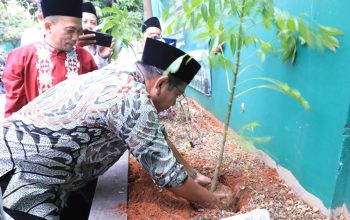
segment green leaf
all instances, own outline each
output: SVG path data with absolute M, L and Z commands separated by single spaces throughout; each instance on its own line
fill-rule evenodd
M 114 26 L 114 22 L 112 21 L 108 21 L 103 25 L 103 29 L 102 27 L 101 32 L 106 33 L 106 31 L 107 31 L 113 27 Z
M 218 54 L 217 57 L 218 55 L 219 62 L 222 68 L 225 69 L 226 68 L 225 61 L 225 60 L 222 54 Z
M 223 11 L 224 9 L 224 4 L 222 0 L 217 0 L 219 1 L 219 5 L 220 11 Z
M 253 67 L 257 67 L 255 68 L 260 69 L 262 68 L 257 64 L 250 64 L 248 65 L 243 68 L 238 72 L 237 77 L 239 77 L 245 72 L 249 69 Z M 235 86 L 237 87 L 240 85 L 238 84 Z
M 198 40 L 205 39 L 211 36 L 211 33 L 209 32 L 204 32 L 202 33 L 201 33 L 193 37 L 194 40 Z
M 336 48 L 340 47 L 339 46 L 339 41 L 333 36 L 328 36 L 324 38 L 323 42 L 326 47 L 330 50 L 334 52 L 336 52 Z
M 291 59 L 291 63 L 294 63 L 295 59 L 296 49 L 296 43 L 295 39 L 291 38 L 289 38 L 286 42 L 283 48 L 283 54 L 282 61 L 283 63 L 290 59 Z
M 168 75 L 172 73 L 176 73 L 179 69 L 184 58 L 184 56 L 186 56 L 186 54 L 184 55 L 177 58 L 177 59 L 170 64 L 168 68 L 164 71 L 163 75 Z
M 300 20 L 299 21 L 299 26 L 301 35 L 306 42 L 309 46 L 313 46 L 313 38 L 311 28 L 307 26 Z
M 229 68 L 232 73 L 234 73 L 234 65 L 232 60 L 227 58 L 225 58 L 225 63 L 228 68 Z
M 215 23 L 214 19 L 212 17 L 208 17 L 207 25 L 207 29 L 211 31 L 211 32 L 216 30 Z
M 254 132 L 254 130 L 255 128 L 260 126 L 260 124 L 256 121 L 254 121 L 250 123 L 245 125 L 240 128 L 239 127 L 238 133 L 242 134 L 243 133 L 246 131 L 253 132 Z
M 191 11 L 189 7 L 187 2 L 185 1 L 183 1 L 183 8 L 186 14 L 187 15 L 191 14 Z
M 269 30 L 270 30 L 271 26 L 270 20 L 266 18 L 263 18 L 263 23 L 265 27 Z
M 290 87 L 289 86 L 288 84 L 279 82 L 276 80 L 273 81 L 273 82 L 277 90 L 292 97 L 303 106 L 306 110 L 310 110 L 311 108 L 309 103 L 302 97 L 300 92 L 297 90 Z
M 216 16 L 215 11 L 215 0 L 209 0 L 209 13 L 211 17 L 215 17 Z
M 234 56 L 236 51 L 237 41 L 235 34 L 231 34 L 230 37 L 230 47 L 232 55 Z
M 175 25 L 176 20 L 175 19 L 171 21 L 170 22 L 166 28 L 165 31 L 168 35 L 171 35 L 173 30 L 173 26 Z
M 293 32 L 298 32 L 298 22 L 294 22 L 296 21 L 292 18 L 289 18 L 287 21 L 287 25 L 289 29 Z
M 197 21 L 196 23 L 197 18 L 196 20 L 196 15 L 192 13 L 190 17 L 191 25 L 193 29 L 196 29 L 196 25 Z
M 299 39 L 301 45 L 303 45 L 307 42 L 305 40 L 302 36 L 298 36 L 298 40 Z
M 235 95 L 235 99 L 245 94 L 246 93 L 253 91 L 257 89 L 271 89 L 276 90 L 292 97 L 299 103 L 307 110 L 311 110 L 310 104 L 304 99 L 299 91 L 290 87 L 288 84 L 280 82 L 280 81 L 267 77 L 254 77 L 256 78 L 251 78 L 242 82 L 235 87 L 237 87 L 247 83 L 251 81 L 265 81 L 269 83 L 270 84 L 264 84 L 251 87 Z
M 216 59 L 216 55 L 213 55 L 213 54 L 209 56 L 210 66 L 211 66 L 215 69 L 216 69 L 218 65 Z
M 170 8 L 166 9 L 162 14 L 162 18 L 165 20 L 169 20 L 168 19 L 170 15 Z
M 255 36 L 251 35 L 247 36 L 245 36 L 244 39 L 244 45 L 249 46 L 249 44 L 252 44 L 250 43 L 255 42 L 256 38 Z
M 234 16 L 237 12 L 237 9 L 236 2 L 231 0 L 230 2 L 229 0 L 230 4 L 232 13 Z
M 106 7 L 102 9 L 102 12 L 105 13 L 120 14 L 123 12 L 117 8 L 113 7 Z
M 343 35 L 344 33 L 340 30 L 336 28 L 332 27 L 325 26 L 321 25 L 319 25 L 320 31 L 325 34 L 330 35 Z
M 262 40 L 259 40 L 259 44 L 260 43 L 263 50 L 266 54 L 269 53 L 272 47 L 270 43 L 268 43 Z
M 264 62 L 266 58 L 266 54 L 263 50 L 259 49 L 258 50 L 258 54 L 261 61 L 262 62 Z
M 203 3 L 201 6 L 201 11 L 203 18 L 207 23 L 208 20 L 208 10 L 206 4 Z
M 197 7 L 201 4 L 201 0 L 193 0 L 191 2 L 192 4 L 192 8 L 196 8 Z
M 217 48 L 217 47 L 219 43 L 219 36 L 213 36 L 213 37 L 210 42 L 209 49 L 209 51 L 212 51 Z
M 264 143 L 269 142 L 273 139 L 272 138 L 271 136 L 257 137 L 249 137 L 245 136 L 245 139 L 254 144 L 259 143 Z

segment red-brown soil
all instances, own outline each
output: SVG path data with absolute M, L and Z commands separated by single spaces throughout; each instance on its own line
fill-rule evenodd
M 230 187 L 237 196 L 237 201 L 238 213 L 243 213 L 256 208 L 264 208 L 269 211 L 272 219 L 313 219 L 317 220 L 328 219 L 318 211 L 318 209 L 309 206 L 297 197 L 295 193 L 287 187 L 279 177 L 275 169 L 269 168 L 252 154 L 241 149 L 238 142 L 230 135 L 225 147 L 225 155 L 221 171 L 220 182 Z M 166 127 L 169 136 L 189 163 L 203 174 L 212 177 L 217 158 L 218 152 L 222 138 L 223 125 L 195 103 L 191 101 L 184 106 L 177 106 L 175 109 L 177 116 L 173 118 L 165 117 L 163 121 Z M 157 188 L 151 179 L 142 169 L 135 159 L 131 155 L 129 165 L 129 176 L 127 212 L 129 220 L 153 220 L 164 219 L 168 220 L 189 219 L 219 219 L 225 217 L 236 215 L 236 212 L 224 210 L 213 210 L 203 209 L 195 210 L 188 201 L 178 197 L 165 189 Z M 191 121 L 184 119 L 188 117 L 190 111 Z M 193 143 L 194 147 L 190 147 Z

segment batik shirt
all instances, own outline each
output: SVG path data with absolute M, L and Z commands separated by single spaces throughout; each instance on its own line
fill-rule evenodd
M 89 181 L 101 175 L 119 159 L 128 148 L 129 150 L 159 187 L 167 186 L 172 187 L 181 185 L 187 179 L 187 174 L 182 165 L 177 162 L 166 142 L 164 127 L 158 120 L 157 112 L 146 90 L 144 80 L 134 65 L 118 71 L 118 66 L 111 65 L 100 70 L 64 81 L 48 90 L 20 110 L 4 121 L 0 127 L 0 134 L 4 135 L 0 138 L 0 176 L 12 169 L 16 170 L 4 194 L 4 206 L 8 208 L 18 210 L 49 219 L 58 219 L 58 213 L 62 208 L 70 192 L 83 186 Z

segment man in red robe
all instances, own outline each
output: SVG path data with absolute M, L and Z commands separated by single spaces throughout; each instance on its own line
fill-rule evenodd
M 31 44 L 15 49 L 9 53 L 2 78 L 6 91 L 5 117 L 9 116 L 20 109 L 30 101 L 56 84 L 68 78 L 74 77 L 78 75 L 90 72 L 97 69 L 97 67 L 91 55 L 84 49 L 76 45 L 79 36 L 82 32 L 82 0 L 75 1 L 65 0 L 42 0 L 41 4 L 44 17 L 44 26 L 45 32 L 43 41 Z

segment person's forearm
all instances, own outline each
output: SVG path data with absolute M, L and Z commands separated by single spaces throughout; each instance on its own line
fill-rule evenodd
M 187 179 L 184 184 L 178 187 L 167 188 L 169 189 L 169 190 L 179 196 L 188 200 L 192 202 L 194 202 L 203 207 L 208 208 L 214 208 L 218 206 L 220 202 L 214 194 L 205 188 L 194 182 L 191 178 L 187 178 Z
M 174 155 L 178 162 L 182 164 L 183 166 L 184 164 L 185 170 L 189 173 L 187 174 L 191 174 L 193 170 L 193 167 L 184 159 L 176 148 L 174 144 L 167 138 L 166 139 L 166 140 L 170 149 L 171 149 Z

